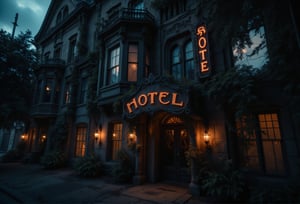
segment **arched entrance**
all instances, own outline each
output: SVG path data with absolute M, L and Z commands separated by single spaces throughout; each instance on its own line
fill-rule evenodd
M 187 129 L 184 124 L 184 120 L 178 116 L 169 116 L 162 122 L 161 129 L 161 142 L 160 146 L 161 158 L 161 176 L 162 180 L 170 181 L 175 182 L 188 183 L 190 180 L 190 172 L 187 163 L 186 159 L 185 154 L 189 147 L 189 137 Z

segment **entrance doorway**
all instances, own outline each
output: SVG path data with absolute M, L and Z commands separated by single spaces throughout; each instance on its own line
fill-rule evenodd
M 178 117 L 174 116 L 168 119 L 163 125 L 161 129 L 161 160 L 162 174 L 163 180 L 178 182 L 188 183 L 190 179 L 190 173 L 189 169 L 187 165 L 187 161 L 184 153 L 188 150 L 189 146 L 189 138 L 187 130 L 184 125 L 183 120 Z

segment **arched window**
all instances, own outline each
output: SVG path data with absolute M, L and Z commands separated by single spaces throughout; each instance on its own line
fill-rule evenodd
M 69 10 L 67 6 L 66 5 L 63 9 L 63 19 L 67 17 Z
M 56 24 L 60 23 L 62 20 L 62 16 L 61 12 L 59 12 L 56 19 Z
M 182 75 L 180 63 L 181 63 L 180 60 L 180 48 L 177 46 L 173 48 L 171 54 L 172 52 L 171 59 L 171 73 L 174 78 L 178 80 L 182 78 Z
M 186 77 L 187 79 L 191 79 L 194 80 L 195 78 L 194 61 L 192 45 L 192 43 L 190 40 L 185 46 L 185 71 Z

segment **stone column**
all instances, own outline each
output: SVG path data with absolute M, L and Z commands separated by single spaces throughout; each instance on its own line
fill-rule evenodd
M 190 193 L 194 196 L 199 196 L 200 194 L 200 188 L 196 180 L 197 176 L 197 168 L 195 158 L 192 157 L 190 163 L 191 167 L 190 165 L 191 177 L 191 181 L 189 185 L 189 189 Z M 190 120 L 186 120 L 189 121 L 188 126 L 188 131 L 190 138 L 190 148 L 194 149 L 196 150 L 197 148 L 195 135 L 195 131 L 193 125 L 195 124 Z
M 133 183 L 137 185 L 143 184 L 145 180 L 144 163 L 144 150 L 145 152 L 144 143 L 144 137 L 145 135 L 143 131 L 145 129 L 143 124 L 138 124 L 136 130 L 136 141 L 135 160 L 135 174 L 133 178 Z

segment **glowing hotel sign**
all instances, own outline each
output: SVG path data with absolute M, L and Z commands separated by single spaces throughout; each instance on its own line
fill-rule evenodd
M 208 42 L 208 37 L 206 27 L 207 26 L 201 25 L 197 27 L 196 35 L 197 37 L 198 57 L 199 61 L 199 66 L 200 77 L 205 77 L 209 75 L 211 71 L 209 55 Z
M 169 112 L 175 114 L 179 114 L 187 111 L 188 97 L 187 92 L 183 92 L 179 90 L 170 89 L 169 87 L 165 87 L 158 85 L 152 85 L 145 88 L 141 90 L 126 100 L 124 101 L 123 108 L 123 114 L 128 118 L 132 118 L 143 112 L 152 113 L 159 111 L 164 111 Z

